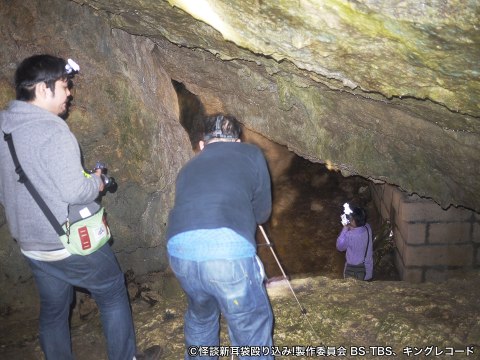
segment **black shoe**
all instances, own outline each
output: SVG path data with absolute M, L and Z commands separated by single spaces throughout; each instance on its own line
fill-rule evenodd
M 156 360 L 160 359 L 163 353 L 163 349 L 158 345 L 155 345 L 148 348 L 142 352 L 136 354 L 135 357 L 136 360 Z

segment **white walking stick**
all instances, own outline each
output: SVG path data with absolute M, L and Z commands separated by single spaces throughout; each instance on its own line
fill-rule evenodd
M 306 309 L 302 306 L 295 293 L 288 278 L 285 273 L 282 266 L 281 265 L 277 256 L 273 249 L 272 245 L 267 236 L 262 226 L 260 225 L 259 224 L 259 229 L 260 229 L 265 239 L 266 243 L 266 244 L 270 249 L 282 273 L 284 279 L 286 280 L 289 287 L 293 295 L 301 310 L 302 315 L 304 315 L 309 325 L 315 334 L 315 330 L 314 330 L 312 325 L 306 315 L 307 313 Z M 234 360 L 234 356 L 232 353 L 231 360 Z
M 267 236 L 262 226 L 260 224 L 259 227 L 265 239 L 267 244 L 271 251 L 281 271 L 284 279 L 287 280 L 287 284 L 288 284 L 291 291 L 298 304 L 300 307 L 302 314 L 306 314 L 307 313 L 305 308 L 301 305 L 292 287 L 289 280 L 284 271 L 275 252 L 274 251 L 272 245 Z
M 306 319 L 312 330 L 313 332 L 314 330 L 312 324 L 311 324 L 306 315 L 307 313 L 306 309 L 302 306 L 295 293 L 288 278 L 285 273 L 273 249 L 272 245 L 267 236 L 262 226 L 260 224 L 259 227 L 264 237 L 266 242 L 272 253 L 280 269 L 285 280 L 286 280 L 289 287 L 293 295 L 301 310 L 302 315 L 304 315 Z

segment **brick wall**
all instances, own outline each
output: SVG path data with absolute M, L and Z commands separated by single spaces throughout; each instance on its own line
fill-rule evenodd
M 457 208 L 452 206 L 447 209 L 443 209 L 433 201 L 403 192 L 398 187 L 386 184 L 381 185 L 371 184 L 371 192 L 376 206 L 383 218 L 391 222 L 396 248 L 396 266 L 403 280 L 412 282 L 441 281 L 453 276 L 465 270 L 480 269 L 480 214 L 463 208 Z

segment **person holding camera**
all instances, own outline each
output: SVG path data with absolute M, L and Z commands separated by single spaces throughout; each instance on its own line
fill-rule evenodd
M 258 347 L 272 347 L 273 315 L 264 284 L 265 275 L 262 263 L 256 255 L 255 236 L 257 225 L 267 221 L 271 213 L 271 192 L 270 177 L 265 158 L 259 148 L 254 145 L 242 143 L 239 138 L 241 129 L 239 123 L 234 117 L 220 114 L 205 118 L 205 138 L 199 142 L 201 151 L 183 167 L 177 177 L 175 203 L 169 215 L 167 234 L 170 265 L 187 296 L 188 301 L 184 329 L 186 348 L 185 359 L 192 359 L 201 354 L 202 347 L 213 349 L 219 345 L 219 321 L 220 313 L 226 319 L 231 345 L 245 348 Z M 273 359 L 271 355 L 250 354 L 238 358 Z M 218 354 L 211 353 L 201 356 L 206 359 L 218 359 Z
M 70 311 L 74 296 L 74 287 L 86 288 L 99 306 L 109 360 L 130 360 L 136 358 L 136 345 L 134 328 L 124 276 L 108 243 L 89 255 L 73 255 L 63 246 L 58 234 L 24 183 L 19 182 L 14 160 L 6 139 L 0 142 L 0 203 L 4 206 L 10 233 L 17 242 L 33 273 L 40 299 L 39 334 L 41 347 L 47 359 L 73 360 L 69 323 Z M 0 115 L 0 127 L 3 132 L 11 135 L 18 160 L 24 172 L 59 224 L 65 223 L 69 206 L 74 205 L 88 204 L 94 201 L 104 189 L 100 169 L 90 175 L 82 168 L 79 144 L 65 121 L 71 99 L 70 89 L 72 85 L 72 77 L 80 70 L 76 62 L 49 55 L 35 55 L 22 61 L 16 70 L 14 78 L 16 97 Z
M 345 210 L 342 216 L 342 222 L 343 228 L 337 239 L 336 246 L 337 250 L 342 251 L 346 251 L 346 261 L 344 269 L 344 278 L 351 277 L 360 280 L 371 280 L 373 275 L 373 250 L 372 231 L 370 226 L 366 221 L 366 213 L 363 208 L 354 206 L 350 209 L 349 204 L 344 204 Z

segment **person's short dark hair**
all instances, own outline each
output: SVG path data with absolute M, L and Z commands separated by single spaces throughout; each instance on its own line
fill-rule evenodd
M 45 54 L 43 55 L 35 55 L 23 60 L 18 67 L 15 73 L 14 80 L 16 92 L 16 99 L 23 101 L 30 101 L 35 99 L 35 84 L 42 82 L 45 82 L 48 88 L 54 93 L 55 89 L 55 82 L 59 80 L 67 79 L 70 77 L 66 70 L 67 61 L 61 58 Z
M 230 115 L 217 114 L 215 115 L 209 116 L 204 119 L 204 141 L 207 142 L 213 139 L 230 139 L 235 140 L 239 138 L 241 133 L 241 127 L 239 122 L 235 117 Z
M 364 209 L 360 207 L 354 207 L 356 206 L 352 207 L 352 213 L 347 216 L 347 218 L 353 218 L 355 221 L 356 226 L 359 227 L 364 226 L 366 223 L 366 213 Z

